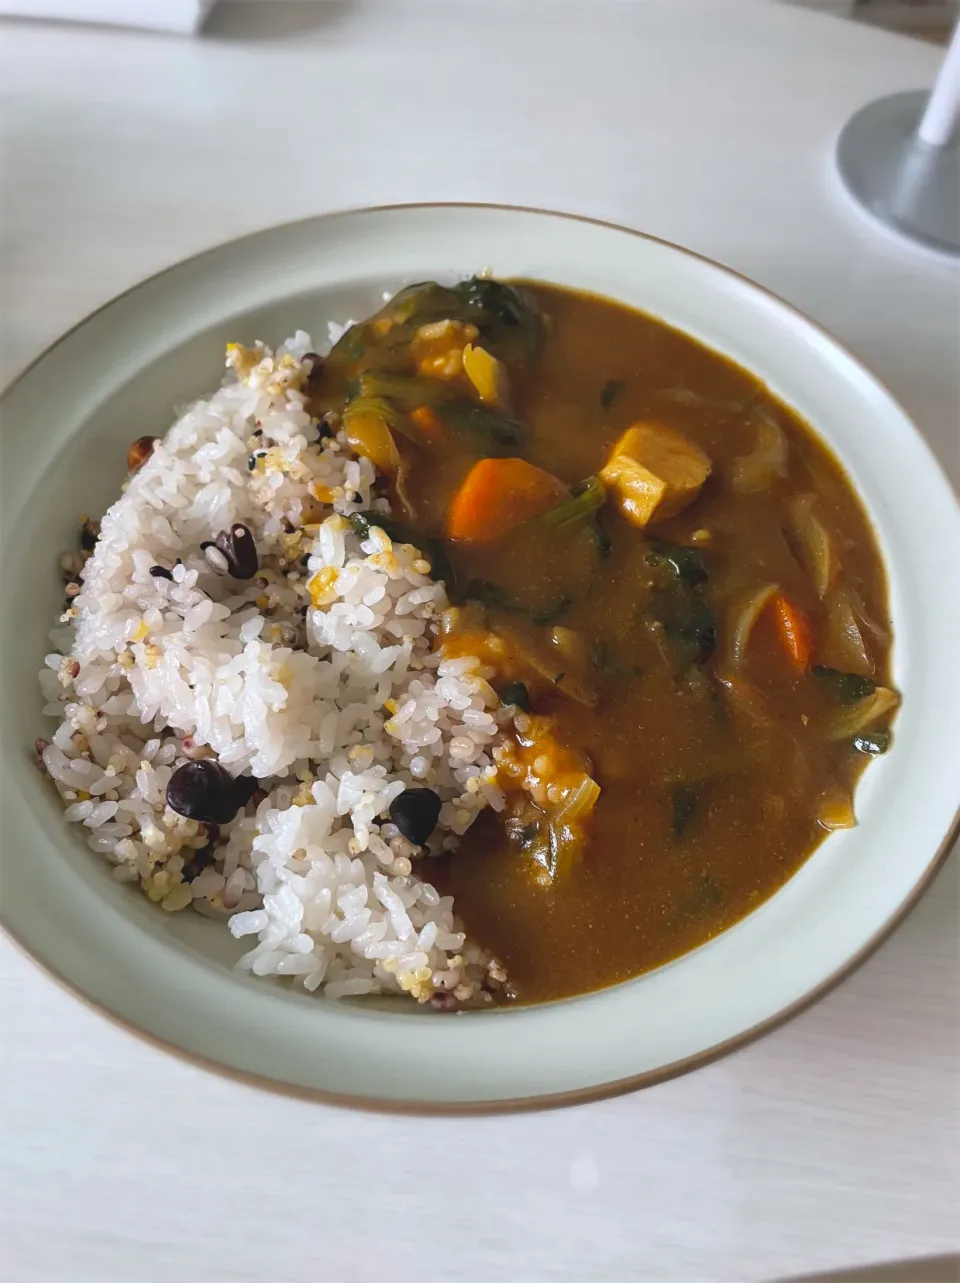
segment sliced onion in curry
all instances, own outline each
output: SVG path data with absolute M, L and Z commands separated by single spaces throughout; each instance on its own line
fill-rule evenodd
M 590 652 L 581 634 L 573 629 L 560 625 L 555 625 L 550 630 L 550 640 L 552 644 L 563 658 L 576 664 L 585 672 L 592 664 Z
M 810 577 L 819 598 L 824 598 L 839 570 L 839 564 L 832 539 L 816 512 L 817 496 L 811 492 L 792 497 L 787 503 L 788 521 L 785 532 L 793 552 Z
M 854 811 L 852 798 L 849 793 L 838 786 L 834 786 L 826 791 L 820 798 L 815 817 L 818 824 L 828 831 L 854 828 L 857 822 Z
M 744 402 L 735 400 L 727 400 L 719 401 L 709 396 L 702 395 L 683 385 L 658 389 L 655 395 L 658 399 L 671 403 L 691 407 L 704 408 L 729 414 L 741 414 L 745 408 Z
M 549 826 L 553 859 L 552 875 L 555 880 L 562 879 L 570 870 L 582 852 L 584 843 L 583 831 L 563 822 L 551 820 Z
M 786 437 L 779 424 L 760 406 L 753 412 L 757 427 L 757 443 L 753 452 L 735 459 L 730 472 L 730 486 L 736 494 L 751 494 L 768 490 L 776 480 L 787 476 L 788 444 Z
M 884 646 L 889 645 L 890 639 L 889 631 L 876 621 L 869 612 L 860 594 L 854 586 L 848 583 L 844 589 L 854 613 L 861 627 L 871 634 L 878 643 Z
M 847 706 L 831 716 L 825 724 L 824 729 L 825 737 L 831 741 L 852 740 L 854 736 L 897 708 L 900 701 L 897 692 L 885 687 L 877 687 L 871 694 L 853 704 Z
M 572 658 L 559 653 L 554 648 L 552 642 L 541 641 L 541 635 L 531 636 L 509 625 L 497 622 L 496 631 L 507 643 L 521 668 L 527 668 L 534 674 L 542 678 L 554 689 L 566 695 L 575 702 L 589 708 L 595 708 L 599 697 L 596 685 L 586 672 L 580 671 L 580 664 Z
M 826 623 L 823 635 L 822 649 L 825 662 L 835 668 L 870 677 L 875 670 L 875 665 L 865 644 L 848 588 L 844 585 L 835 585 L 828 594 L 825 602 L 826 610 Z
M 772 724 L 772 717 L 762 694 L 757 688 L 740 676 L 717 673 L 716 679 L 727 698 L 727 702 L 735 716 L 753 728 L 769 728 Z
M 585 774 L 581 779 L 569 792 L 553 813 L 551 820 L 554 825 L 570 823 L 583 820 L 594 808 L 601 792 L 600 787 L 592 777 Z
M 731 608 L 728 614 L 728 640 L 727 654 L 730 665 L 736 673 L 742 668 L 748 644 L 755 625 L 767 604 L 778 590 L 778 584 L 768 583 L 740 598 Z
M 408 520 L 416 520 L 417 513 L 409 491 L 409 479 L 411 468 L 411 464 L 405 456 L 401 455 L 399 465 L 393 479 L 393 496 L 400 507 L 404 516 Z

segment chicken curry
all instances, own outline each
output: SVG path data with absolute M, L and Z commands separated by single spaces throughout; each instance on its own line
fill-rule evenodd
M 446 583 L 451 604 L 439 623 L 444 656 L 479 655 L 503 706 L 501 743 L 495 751 L 504 808 L 486 810 L 452 857 L 436 860 L 427 877 L 454 895 L 466 928 L 504 961 L 517 1001 L 538 1001 L 599 988 L 665 963 L 733 924 L 780 887 L 831 830 L 854 825 L 853 788 L 869 757 L 886 751 L 898 698 L 889 682 L 890 631 L 883 569 L 871 527 L 842 468 L 814 432 L 752 375 L 662 321 L 602 298 L 539 283 L 472 279 L 450 289 L 430 282 L 403 290 L 374 317 L 349 329 L 311 376 L 311 407 L 376 464 L 391 502 L 391 517 L 359 512 L 353 519 L 415 544 Z

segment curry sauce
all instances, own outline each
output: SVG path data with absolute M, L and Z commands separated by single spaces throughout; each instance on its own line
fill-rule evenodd
M 530 281 L 513 287 L 481 282 L 455 299 L 439 286 L 414 287 L 344 338 L 327 363 L 315 403 L 357 434 L 356 449 L 381 458 L 397 519 L 445 579 L 452 604 L 441 641 L 450 655 L 480 653 L 514 720 L 505 722 L 500 774 L 506 806 L 483 813 L 453 856 L 436 861 L 425 876 L 453 894 L 467 931 L 501 958 L 519 1002 L 551 999 L 606 986 L 667 962 L 730 926 L 782 886 L 832 829 L 853 825 L 852 791 L 870 756 L 886 749 L 896 697 L 889 687 L 890 628 L 882 563 L 870 524 L 841 466 L 811 429 L 751 374 L 663 322 L 608 300 Z

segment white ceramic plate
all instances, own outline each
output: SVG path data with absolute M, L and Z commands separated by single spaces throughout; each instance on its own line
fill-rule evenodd
M 344 213 L 277 228 L 219 248 L 163 273 L 110 304 L 61 340 L 15 383 L 3 402 L 2 534 L 4 557 L 2 708 L 4 872 L 2 910 L 9 931 L 49 971 L 124 1024 L 214 1066 L 273 1085 L 371 1105 L 448 1108 L 570 1100 L 650 1082 L 697 1065 L 796 1011 L 860 961 L 912 904 L 945 853 L 959 806 L 956 740 L 960 717 L 956 638 L 960 635 L 960 514 L 954 497 L 915 428 L 881 385 L 826 334 L 776 298 L 716 265 L 668 244 L 596 222 L 527 210 L 471 206 L 418 206 Z M 371 311 L 385 290 L 431 276 L 460 277 L 487 265 L 501 276 L 527 276 L 599 292 L 660 316 L 757 373 L 824 436 L 842 460 L 873 517 L 888 570 L 895 631 L 894 678 L 904 697 L 892 752 L 869 767 L 858 793 L 859 828 L 831 836 L 781 891 L 733 929 L 667 967 L 600 993 L 534 1008 L 450 1016 L 337 1005 L 231 972 L 232 942 L 222 929 L 192 914 L 166 915 L 120 885 L 63 822 L 53 792 L 32 763 L 32 741 L 42 729 L 35 676 L 60 599 L 55 557 L 72 541 L 79 515 L 99 513 L 117 495 L 128 441 L 167 428 L 173 407 L 216 386 L 226 339 L 277 341 L 299 326 L 323 334 L 325 321 Z

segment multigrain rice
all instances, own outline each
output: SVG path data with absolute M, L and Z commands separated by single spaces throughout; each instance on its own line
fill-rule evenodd
M 276 351 L 229 345 L 227 381 L 212 397 L 189 406 L 128 479 L 123 495 L 103 517 L 97 542 L 82 567 L 65 567 L 69 602 L 40 676 L 47 714 L 59 720 L 51 739 L 37 747 L 66 807 L 65 818 L 85 829 L 88 845 L 167 912 L 192 907 L 254 942 L 238 965 L 258 975 L 284 976 L 330 997 L 401 991 L 439 1006 L 485 999 L 505 979 L 499 965 L 463 936 L 449 897 L 440 895 L 410 858 L 450 850 L 484 806 L 503 807 L 490 752 L 502 717 L 486 671 L 471 657 L 444 661 L 435 647 L 437 615 L 447 605 L 444 584 L 430 578 L 422 551 L 393 541 L 375 524 L 362 539 L 348 518 L 352 512 L 385 510 L 370 461 L 350 455 L 340 437 L 324 437 L 305 405 L 310 337 L 301 331 Z M 185 818 L 166 805 L 166 786 L 178 765 L 212 755 L 234 775 L 252 774 L 260 784 L 251 804 L 221 828 Z M 425 852 L 412 847 L 387 818 L 390 803 L 408 787 L 430 787 L 443 799 L 439 822 Z M 214 540 L 239 522 L 253 532 L 259 565 L 252 580 L 234 580 Z

